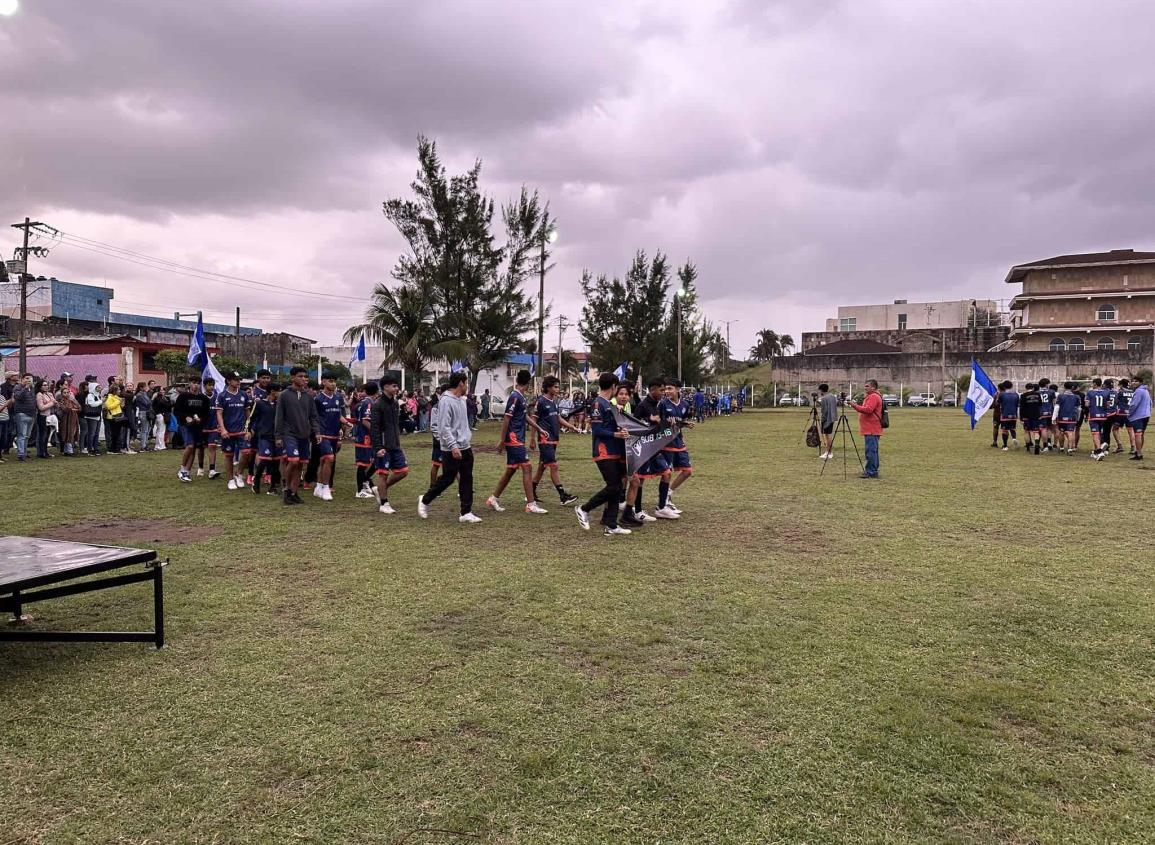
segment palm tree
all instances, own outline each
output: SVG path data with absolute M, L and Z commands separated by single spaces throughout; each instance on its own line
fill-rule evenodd
M 416 285 L 406 284 L 391 288 L 384 284 L 377 284 L 372 292 L 363 323 L 350 327 L 344 334 L 345 343 L 355 343 L 363 333 L 368 343 L 382 346 L 385 356 L 384 364 L 400 364 L 413 373 L 421 373 L 429 362 L 437 339 L 434 325 L 432 299 L 428 292 Z
M 778 337 L 778 341 L 781 355 L 786 355 L 787 350 L 793 350 L 795 347 L 795 343 L 790 335 L 783 334 Z
M 782 354 L 783 340 L 790 340 L 790 345 L 794 346 L 790 337 L 780 338 L 777 333 L 769 329 L 763 329 L 758 332 L 756 345 L 750 349 L 752 359 L 759 362 L 766 362 Z

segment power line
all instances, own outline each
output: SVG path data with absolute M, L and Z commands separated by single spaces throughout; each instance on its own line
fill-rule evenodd
M 280 285 L 218 272 L 195 266 L 183 264 L 92 239 L 72 234 L 41 224 L 43 229 L 37 230 L 39 234 L 51 237 L 59 243 L 152 269 L 195 278 L 205 281 L 235 286 L 277 291 L 296 295 L 365 303 L 365 297 L 320 292 Z

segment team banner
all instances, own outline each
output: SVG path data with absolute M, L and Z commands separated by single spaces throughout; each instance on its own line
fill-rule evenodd
M 618 426 L 630 435 L 625 442 L 627 473 L 632 476 L 641 467 L 675 439 L 681 430 L 681 426 L 675 422 L 659 424 L 642 421 L 614 407 L 613 412 Z

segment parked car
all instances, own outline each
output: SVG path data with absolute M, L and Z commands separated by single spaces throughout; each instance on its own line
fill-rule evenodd
M 788 394 L 784 394 L 778 398 L 778 406 L 797 406 L 803 404 L 802 397 L 794 396 Z
M 944 407 L 953 407 L 957 405 L 957 401 L 955 395 L 945 395 L 941 400 L 940 405 Z
M 932 393 L 920 393 L 910 395 L 907 401 L 907 405 L 914 407 L 933 407 L 937 405 L 937 397 Z
M 899 396 L 892 394 L 882 394 L 882 400 L 885 406 L 890 407 L 901 405 Z

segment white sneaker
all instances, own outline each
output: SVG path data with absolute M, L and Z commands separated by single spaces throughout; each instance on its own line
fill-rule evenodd
M 236 489 L 244 489 L 248 486 L 244 476 L 233 476 L 236 484 Z
M 196 473 L 197 477 L 202 477 L 204 476 L 204 472 L 203 468 L 198 468 Z
M 331 491 L 330 485 L 325 485 L 322 491 L 321 497 L 323 501 L 333 501 L 333 497 Z
M 530 502 L 525 505 L 525 512 L 533 514 L 547 514 L 548 512 L 545 508 L 541 507 L 537 502 Z
M 323 485 L 315 484 L 313 488 L 312 493 L 313 497 L 320 498 L 322 497 Z
M 1003 446 L 1001 450 L 1005 452 L 1008 451 L 1008 447 L 1007 446 Z
M 417 511 L 420 518 L 427 519 L 429 515 L 428 511 L 428 507 L 423 501 L 423 497 L 419 497 L 417 507 Z
M 383 514 L 391 515 L 396 513 L 395 509 L 391 505 L 388 501 L 387 501 L 380 504 L 378 511 Z
M 208 476 L 209 479 L 212 480 L 220 477 L 221 473 L 214 469 L 210 469 Z M 198 475 L 201 473 L 198 471 Z
M 583 510 L 581 506 L 576 506 L 574 510 L 580 525 L 583 530 L 590 530 L 589 515 Z
M 636 511 L 635 516 L 643 522 L 651 523 L 657 521 L 656 517 L 652 516 L 642 509 L 641 511 Z
M 672 500 L 668 498 L 667 501 L 667 510 L 679 515 L 684 512 L 674 504 Z
M 459 523 L 469 524 L 482 522 L 481 518 L 471 512 L 459 516 Z
M 833 457 L 831 453 L 824 453 L 820 455 L 820 459 L 824 461 L 831 459 Z
M 603 536 L 629 535 L 632 534 L 632 530 L 618 526 L 613 528 L 606 527 L 603 531 Z
M 125 453 L 130 455 L 134 455 L 139 453 L 138 452 L 131 449 L 127 449 Z
M 505 508 L 500 503 L 497 497 L 491 496 L 487 498 L 486 503 L 487 507 L 488 507 L 496 512 L 504 512 Z
M 371 498 L 375 498 L 374 494 L 366 489 L 363 488 L 355 494 L 355 497 L 360 499 Z
M 680 519 L 680 515 L 676 512 L 672 510 L 667 505 L 667 508 L 655 510 L 655 517 L 659 519 L 675 520 Z
M 182 482 L 191 482 L 192 480 L 190 475 L 182 470 L 178 472 L 178 480 Z
M 230 478 L 230 479 L 227 485 L 227 489 L 231 491 L 237 489 L 237 484 L 235 478 Z

